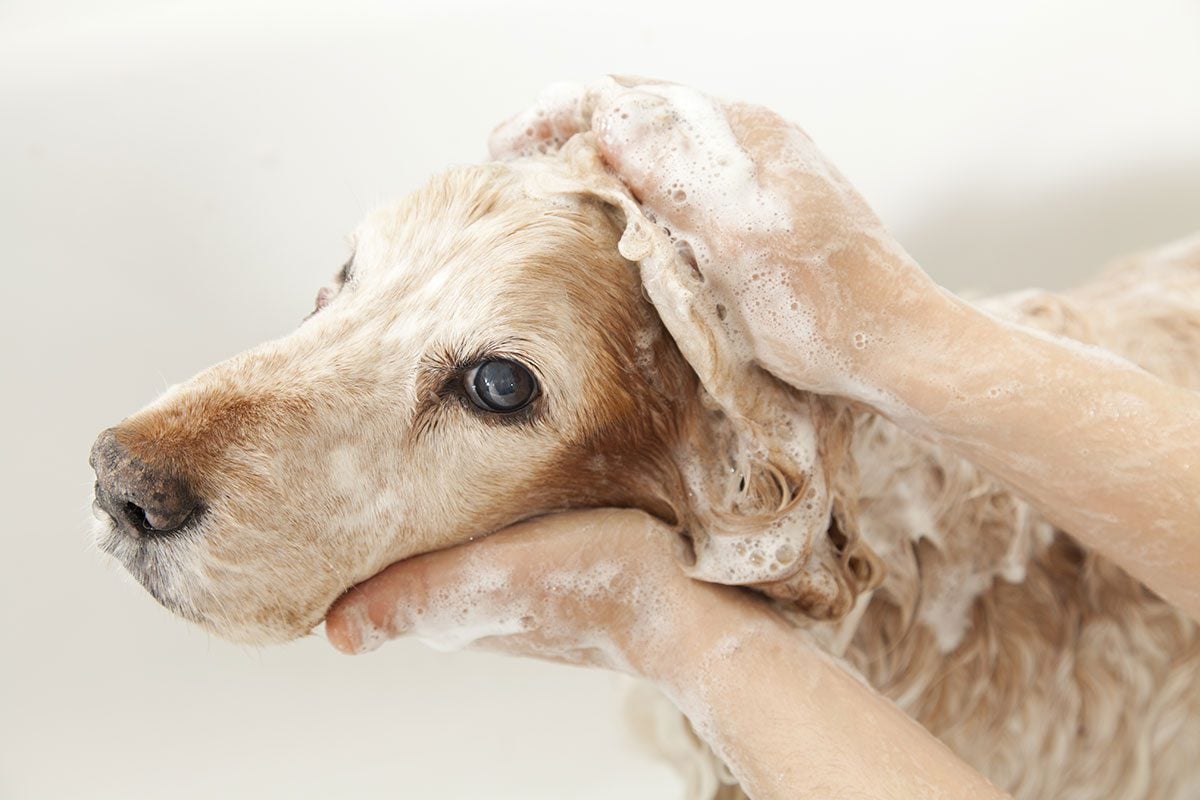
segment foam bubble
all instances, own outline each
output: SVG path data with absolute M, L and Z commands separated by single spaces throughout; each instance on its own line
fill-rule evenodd
M 803 572 L 810 583 L 828 579 L 813 556 L 826 531 L 831 501 L 819 463 L 817 437 L 808 400 L 782 387 L 775 378 L 792 374 L 798 350 L 806 361 L 825 361 L 828 371 L 846 369 L 821 343 L 816 312 L 800 303 L 779 264 L 755 244 L 755 237 L 787 235 L 791 230 L 789 201 L 761 184 L 755 163 L 738 143 L 721 109 L 704 95 L 680 86 L 655 86 L 621 98 L 596 120 L 596 135 L 623 155 L 622 174 L 652 174 L 676 209 L 665 226 L 636 202 L 625 186 L 604 172 L 587 133 L 568 143 L 560 156 L 589 189 L 623 210 L 627 224 L 618 244 L 621 255 L 639 265 L 644 290 L 705 389 L 706 401 L 733 435 L 712 447 L 727 456 L 704 465 L 681 454 L 688 491 L 701 524 L 693 532 L 696 562 L 685 569 L 694 577 L 716 582 L 741 584 L 770 582 Z M 757 482 L 778 482 L 778 506 L 763 509 L 755 505 Z M 674 147 L 641 147 L 646 125 L 658 126 Z M 712 248 L 712 237 L 741 232 L 749 237 L 746 246 Z M 862 396 L 885 400 L 884 392 L 846 380 Z M 564 192 L 578 192 L 567 180 L 557 184 Z M 814 254 L 820 268 L 826 254 Z M 553 179 L 541 183 L 552 191 Z

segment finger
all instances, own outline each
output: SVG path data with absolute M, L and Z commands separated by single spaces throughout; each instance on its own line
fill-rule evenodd
M 644 86 L 667 86 L 680 85 L 670 81 L 642 76 L 610 74 L 608 77 L 617 85 L 628 89 L 632 89 Z
M 481 638 L 522 632 L 529 624 L 528 603 L 524 602 L 515 576 L 528 558 L 513 528 L 474 543 L 408 559 L 392 565 L 349 591 L 328 610 L 325 625 L 327 638 L 336 649 L 353 654 L 373 650 L 388 639 L 411 633 L 437 649 L 459 649 Z
M 492 570 L 485 587 L 478 581 L 482 551 L 489 543 L 485 540 L 477 545 L 452 548 L 411 558 L 394 564 L 352 588 L 329 609 L 325 625 L 327 638 L 338 649 L 352 654 L 373 650 L 387 640 L 410 632 L 421 622 L 440 623 L 442 615 L 435 613 L 422 620 L 427 610 L 461 606 L 465 593 L 479 594 L 481 587 L 493 590 L 501 588 L 505 577 Z
M 652 84 L 602 98 L 593 114 L 592 125 L 601 154 L 643 206 L 661 221 L 672 221 L 677 226 L 694 223 L 698 214 L 709 212 L 715 199 L 709 189 L 714 173 L 730 160 L 728 153 L 716 152 L 715 147 L 725 143 L 736 153 L 736 142 L 716 102 L 694 90 L 674 84 Z
M 596 555 L 589 548 L 602 552 L 601 542 L 639 532 L 648 535 L 648 516 L 629 510 L 598 509 L 563 513 L 520 523 L 473 543 L 408 559 L 393 565 L 348 591 L 331 606 L 325 621 L 326 637 L 336 649 L 351 654 L 369 651 L 389 639 L 410 632 L 438 649 L 457 649 L 485 639 L 524 633 L 538 626 L 539 591 L 554 593 L 554 585 L 540 585 L 546 569 L 558 570 L 577 561 L 587 562 Z
M 554 83 L 542 91 L 533 105 L 497 126 L 489 137 L 489 152 L 492 158 L 503 160 L 556 150 L 573 135 L 587 129 L 589 122 L 587 118 L 585 101 L 590 88 L 583 83 Z
M 590 129 L 592 111 L 602 99 L 637 86 L 667 86 L 668 82 L 645 77 L 609 75 L 587 84 L 566 82 L 552 84 L 542 91 L 533 105 L 498 125 L 489 137 L 489 154 L 493 159 L 503 160 L 540 153 L 552 152 L 560 147 L 572 136 Z
M 709 301 L 704 275 L 715 259 L 709 245 L 715 237 L 714 223 L 724 222 L 721 204 L 738 202 L 740 198 L 712 191 L 723 180 L 722 170 L 736 169 L 737 145 L 716 101 L 683 86 L 661 85 L 628 90 L 597 108 L 592 123 L 601 153 L 653 219 L 668 230 L 680 253 L 679 258 L 656 257 L 642 263 L 642 282 L 668 329 L 675 335 L 684 355 L 708 388 L 717 375 L 724 343 L 715 305 Z
M 414 560 L 394 564 L 366 581 L 353 587 L 333 604 L 327 613 L 325 621 L 325 631 L 327 638 L 334 647 L 343 653 L 356 654 L 375 649 L 384 641 L 402 634 L 406 620 L 397 618 L 397 608 L 418 607 L 425 594 L 425 587 L 422 581 L 422 566 Z

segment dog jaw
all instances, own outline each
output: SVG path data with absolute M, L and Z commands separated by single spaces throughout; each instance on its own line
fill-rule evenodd
M 751 585 L 820 618 L 840 617 L 879 575 L 841 492 L 850 435 L 830 403 L 780 385 L 762 372 L 715 381 L 718 358 L 699 377 L 644 296 L 639 266 L 620 255 L 635 228 L 665 249 L 670 245 L 602 166 L 585 135 L 558 154 L 456 170 L 436 178 L 398 207 L 374 213 L 353 235 L 355 255 L 334 286 L 322 290 L 317 311 L 293 334 L 248 351 L 199 374 L 113 429 L 125 450 L 147 464 L 165 464 L 203 500 L 204 513 L 186 529 L 154 540 L 129 542 L 106 534 L 105 544 L 165 606 L 225 637 L 254 642 L 280 641 L 307 633 L 341 593 L 394 561 L 461 543 L 529 517 L 567 508 L 620 506 L 640 508 L 679 527 L 683 567 L 700 579 Z M 526 408 L 503 416 L 478 409 L 461 391 L 463 373 L 491 357 L 525 364 L 541 389 Z M 734 492 L 722 486 L 731 465 L 745 483 Z M 785 425 L 750 423 L 783 413 Z M 691 480 L 698 468 L 717 479 Z
M 323 307 L 293 333 L 214 366 L 172 390 L 113 429 L 129 452 L 146 463 L 170 465 L 203 498 L 204 514 L 186 529 L 161 537 L 126 538 L 102 524 L 99 545 L 122 562 L 162 605 L 226 638 L 255 643 L 278 642 L 310 632 L 339 594 L 394 561 L 462 542 L 528 517 L 567 507 L 618 505 L 639 507 L 672 518 L 670 444 L 693 378 L 640 292 L 635 268 L 616 253 L 618 230 L 607 209 L 583 196 L 530 190 L 531 178 L 559 163 L 550 157 L 516 168 L 497 164 L 456 170 L 434 180 L 397 208 L 376 212 L 355 232 L 353 267 L 346 285 L 326 290 Z M 524 414 L 494 415 L 471 406 L 457 383 L 465 366 L 491 356 L 511 357 L 530 368 L 541 392 Z

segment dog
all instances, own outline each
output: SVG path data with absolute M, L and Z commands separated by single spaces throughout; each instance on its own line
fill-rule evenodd
M 456 169 L 435 178 L 397 207 L 375 212 L 354 232 L 352 256 L 296 331 L 207 369 L 99 436 L 92 450 L 98 541 L 167 609 L 227 639 L 260 645 L 309 634 L 342 592 L 398 560 L 461 543 L 524 519 L 567 508 L 616 506 L 640 508 L 674 527 L 682 567 L 699 578 L 752 586 L 998 786 L 1022 798 L 1180 798 L 1200 796 L 1200 637 L 1194 622 L 1062 531 L 977 468 L 855 403 L 793 390 L 763 375 L 755 388 L 760 424 L 711 396 L 643 293 L 636 263 L 623 257 L 631 230 L 662 236 L 605 169 L 586 133 L 552 153 Z M 1104 347 L 1179 385 L 1200 389 L 1200 237 L 1121 263 L 1091 284 L 1064 294 L 1030 291 L 981 301 L 990 312 L 1047 332 Z M 692 797 L 742 797 L 712 753 L 681 725 Z M 803 505 L 804 537 L 780 542 L 777 522 Z

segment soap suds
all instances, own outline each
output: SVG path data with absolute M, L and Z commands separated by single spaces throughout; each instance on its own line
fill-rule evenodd
M 743 309 L 769 320 L 777 338 L 815 342 L 815 319 L 791 300 L 781 272 L 748 249 L 740 252 L 751 264 L 727 263 L 709 250 L 704 240 L 676 222 L 669 228 L 654 219 L 601 164 L 590 132 L 568 141 L 560 154 L 571 176 L 555 176 L 538 161 L 515 161 L 546 194 L 584 192 L 601 197 L 624 212 L 625 228 L 619 243 L 620 254 L 639 265 L 644 290 L 704 388 L 703 402 L 712 410 L 709 448 L 718 458 L 679 454 L 696 522 L 689 528 L 696 560 L 683 568 L 694 578 L 729 584 L 780 584 L 783 594 L 804 598 L 816 608 L 831 608 L 842 590 L 834 575 L 842 568 L 826 534 L 832 507 L 831 491 L 818 454 L 819 442 L 810 397 L 789 388 L 761 367 L 755 344 L 747 339 Z M 716 219 L 721 227 L 763 235 L 789 232 L 787 202 L 760 184 L 754 163 L 739 145 L 722 112 L 706 97 L 679 86 L 655 86 L 652 91 L 618 103 L 601 117 L 599 135 L 614 139 L 635 134 L 621 125 L 642 124 L 647 117 L 668 127 L 683 124 L 687 129 L 673 150 L 651 163 L 626 165 L 633 170 L 653 170 L 691 219 Z M 603 98 L 596 94 L 581 104 L 585 118 Z M 622 109 L 625 102 L 647 103 L 651 109 Z M 752 277 L 744 287 L 738 277 L 748 272 Z
M 402 610 L 408 622 L 407 632 L 434 649 L 445 651 L 461 650 L 487 637 L 506 636 L 525 632 L 531 628 L 530 607 L 522 602 L 497 603 L 495 597 L 509 594 L 511 575 L 498 567 L 477 564 L 465 572 L 456 585 L 442 589 L 433 595 L 425 607 Z

